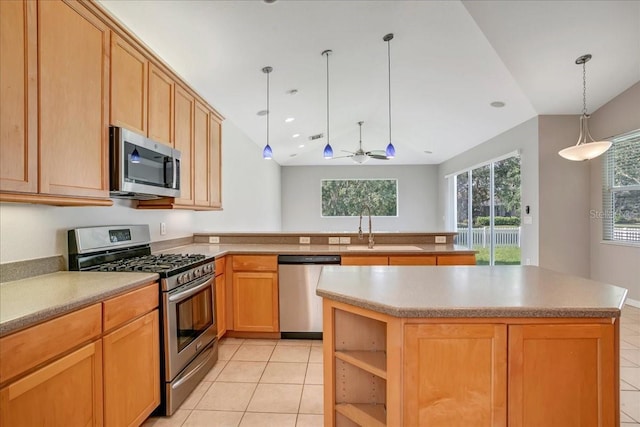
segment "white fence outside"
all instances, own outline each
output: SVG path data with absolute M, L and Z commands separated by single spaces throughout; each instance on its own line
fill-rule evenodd
M 613 240 L 627 241 L 634 242 L 640 242 L 640 228 L 622 227 L 614 227 L 613 232 Z
M 521 241 L 521 227 L 494 227 L 495 245 L 498 246 L 507 246 L 520 247 Z M 489 247 L 491 235 L 489 225 L 488 227 L 472 228 L 472 246 Z M 456 244 L 464 246 L 469 246 L 468 242 L 469 238 L 468 228 L 458 228 L 458 234 L 455 239 Z

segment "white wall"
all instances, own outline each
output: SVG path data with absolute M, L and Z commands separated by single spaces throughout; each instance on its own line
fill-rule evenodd
M 214 211 L 196 212 L 194 218 L 194 228 L 195 232 L 274 231 L 280 231 L 281 222 L 280 165 L 270 160 L 262 159 L 262 149 L 255 144 L 232 123 L 225 121 L 222 131 L 223 145 L 222 149 L 223 157 L 222 173 L 223 179 L 223 211 Z
M 540 266 L 565 273 L 589 278 L 589 162 L 576 162 L 567 160 L 558 155 L 559 150 L 575 144 L 579 129 L 579 117 L 574 115 L 565 115 L 561 116 L 539 116 L 539 141 L 540 235 Z
M 261 148 L 252 142 L 231 122 L 225 121 L 223 125 L 222 155 L 223 175 L 223 212 L 196 212 L 185 210 L 137 210 L 132 208 L 133 201 L 116 200 L 113 207 L 57 207 L 37 205 L 4 203 L 0 204 L 0 263 L 67 254 L 66 230 L 74 227 L 119 224 L 149 224 L 153 241 L 189 236 L 194 232 L 212 229 L 223 231 L 230 230 L 254 230 L 265 231 L 278 230 L 280 225 L 280 166 L 274 163 L 262 161 Z M 160 222 L 167 223 L 167 235 L 160 236 Z
M 436 218 L 436 209 L 435 202 L 437 194 L 436 179 L 436 166 L 425 165 L 417 166 L 375 166 L 356 165 L 352 166 L 296 166 L 282 167 L 282 231 L 357 231 L 358 218 L 321 218 L 321 179 L 354 179 L 379 178 L 384 179 L 393 178 L 398 179 L 398 217 L 373 217 L 373 232 L 386 231 L 403 231 L 422 232 L 439 230 Z
M 531 210 L 532 224 L 522 224 L 521 255 L 523 265 L 527 259 L 533 265 L 537 265 L 539 260 L 538 253 L 539 242 L 538 238 L 539 216 L 538 161 L 538 118 L 533 118 L 467 151 L 444 162 L 438 166 L 438 220 L 437 228 L 443 230 L 447 229 L 446 222 L 448 200 L 450 196 L 449 189 L 445 176 L 486 162 L 519 149 L 521 158 L 521 185 L 522 207 L 529 205 Z
M 593 218 L 590 214 L 589 218 L 590 232 L 590 273 L 592 279 L 618 285 L 629 289 L 628 297 L 640 302 L 640 246 L 624 246 L 619 244 L 607 243 L 602 242 L 602 220 Z M 589 122 L 591 132 L 593 137 L 597 139 L 623 134 L 633 130 L 640 129 L 640 82 L 631 87 L 595 112 Z M 598 212 L 602 212 L 602 157 L 590 161 L 590 209 Z

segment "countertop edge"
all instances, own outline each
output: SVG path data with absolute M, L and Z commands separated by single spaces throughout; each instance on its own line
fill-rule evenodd
M 316 294 L 321 297 L 346 304 L 399 318 L 619 318 L 621 314 L 621 307 L 600 308 L 588 307 L 556 307 L 552 308 L 544 307 L 479 307 L 469 308 L 461 307 L 453 308 L 431 307 L 405 307 L 401 308 L 367 300 L 360 299 L 317 289 Z M 622 300 L 621 305 L 625 303 L 626 295 Z
M 77 310 L 119 295 L 159 280 L 159 275 L 155 273 L 150 273 L 149 277 L 142 279 L 135 279 L 125 285 L 119 286 L 103 292 L 65 304 L 61 304 L 54 306 L 50 306 L 45 309 L 0 323 L 0 338 L 5 336 L 36 325 Z

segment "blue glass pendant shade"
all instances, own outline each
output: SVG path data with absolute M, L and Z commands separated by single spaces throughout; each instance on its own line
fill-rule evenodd
M 134 148 L 134 150 L 131 154 L 130 158 L 130 162 L 136 164 L 140 163 L 140 156 L 137 150 L 137 149 Z
M 263 158 L 266 159 L 272 159 L 272 150 L 269 144 L 268 144 L 264 147 L 263 152 Z
M 324 153 L 323 154 L 325 159 L 331 159 L 333 156 L 333 150 L 329 143 L 327 143 L 324 149 Z
M 391 142 L 390 142 L 386 148 L 386 149 L 385 153 L 387 158 L 391 158 L 390 159 L 395 157 L 395 148 Z

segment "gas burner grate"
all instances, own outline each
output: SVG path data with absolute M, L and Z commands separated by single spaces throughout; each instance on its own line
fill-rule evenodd
M 100 264 L 95 269 L 95 271 L 129 272 L 133 271 L 152 272 L 162 273 L 163 272 L 169 272 L 176 269 L 196 263 L 206 258 L 206 255 L 196 254 L 163 254 L 161 255 L 148 255 L 131 258 L 127 258 L 112 262 Z

